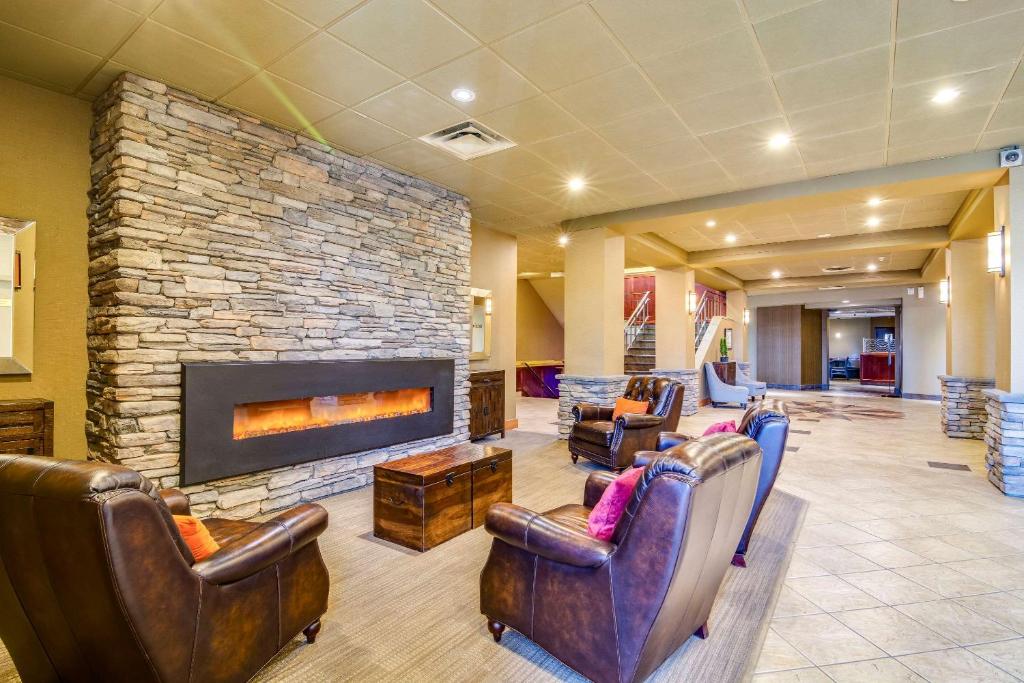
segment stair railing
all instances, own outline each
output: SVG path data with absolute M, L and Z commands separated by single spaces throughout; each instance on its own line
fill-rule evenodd
M 726 301 L 720 296 L 705 290 L 702 294 L 698 304 L 695 316 L 695 349 L 699 348 L 713 318 L 717 316 L 726 316 Z
M 547 383 L 539 373 L 527 362 L 523 361 L 522 364 L 539 383 L 546 394 L 553 398 L 558 398 L 559 394 L 551 387 Z
M 645 291 L 624 326 L 624 344 L 626 352 L 630 350 L 637 340 L 642 334 L 650 319 L 650 291 Z

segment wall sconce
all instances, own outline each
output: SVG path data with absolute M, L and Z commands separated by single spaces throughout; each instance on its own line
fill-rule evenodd
M 695 291 L 689 291 L 687 297 L 687 308 L 689 313 L 693 315 L 696 311 L 697 305 L 697 295 Z
M 1005 275 L 1005 226 L 1001 226 L 998 230 L 987 234 L 987 271 L 991 273 L 998 273 L 1001 277 Z
M 744 324 L 748 325 L 750 321 L 750 311 L 747 307 L 743 311 L 742 319 Z
M 939 302 L 948 305 L 950 301 L 950 281 L 948 277 L 939 282 Z
M 491 315 L 493 308 L 493 304 L 492 299 L 489 297 L 485 299 L 485 304 L 484 309 L 486 314 Z

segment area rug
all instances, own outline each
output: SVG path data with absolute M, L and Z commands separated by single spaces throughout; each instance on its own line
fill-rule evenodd
M 421 554 L 372 538 L 372 490 L 367 488 L 320 501 L 330 512 L 330 525 L 319 541 L 331 576 L 331 600 L 318 641 L 312 647 L 297 638 L 255 678 L 259 681 L 581 681 L 586 680 L 516 632 L 508 631 L 499 645 L 490 638 L 478 609 L 478 577 L 490 546 L 490 537 L 481 527 Z M 749 551 L 747 569 L 730 568 L 709 620 L 710 636 L 706 641 L 692 638 L 648 680 L 741 681 L 753 671 L 807 506 L 801 499 L 776 490 L 767 502 Z M 515 430 L 501 443 L 514 449 L 514 500 L 527 507 L 540 510 L 580 500 L 591 465 L 571 463 L 565 443 L 548 435 Z M 0 651 L 0 681 L 18 680 L 6 652 Z

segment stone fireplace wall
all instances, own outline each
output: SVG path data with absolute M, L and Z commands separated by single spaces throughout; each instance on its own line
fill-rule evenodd
M 128 465 L 167 487 L 178 484 L 180 369 L 182 362 L 424 357 L 455 358 L 455 425 L 452 435 L 193 486 L 186 490 L 197 513 L 247 517 L 367 484 L 377 462 L 465 440 L 468 435 L 468 394 L 470 217 L 467 199 L 453 192 L 331 149 L 315 141 L 147 79 L 126 74 L 96 101 L 92 141 L 88 411 L 86 428 L 91 458 Z

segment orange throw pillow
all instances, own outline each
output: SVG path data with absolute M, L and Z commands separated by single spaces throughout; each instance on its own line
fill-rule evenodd
M 220 546 L 214 539 L 203 522 L 194 516 L 180 515 L 173 515 L 174 520 L 181 534 L 197 562 L 203 560 L 219 550 Z
M 646 414 L 649 410 L 649 403 L 644 401 L 634 401 L 621 397 L 616 400 L 613 412 L 612 421 L 614 422 L 620 416 L 627 413 L 634 414 Z

